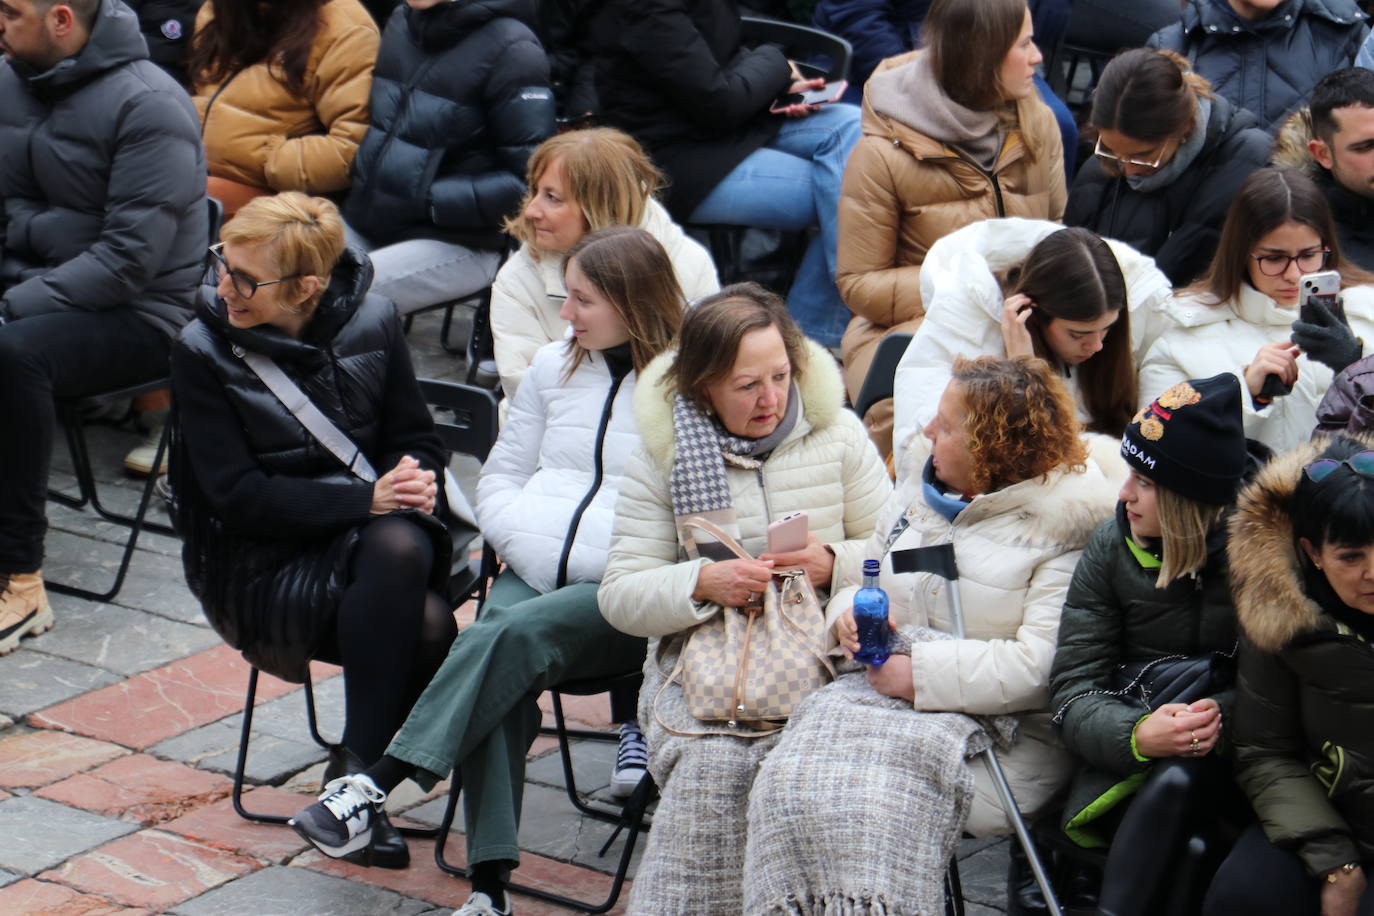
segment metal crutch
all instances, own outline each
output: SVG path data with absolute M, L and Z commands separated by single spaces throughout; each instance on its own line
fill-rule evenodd
M 930 573 L 944 578 L 948 584 L 949 608 L 954 636 L 959 639 L 966 638 L 960 596 L 957 584 L 959 577 L 952 543 L 946 544 L 895 551 L 891 555 L 893 571 L 897 573 Z M 1035 879 L 1045 899 L 1050 916 L 1062 916 L 1062 911 L 1047 873 L 1035 847 L 994 748 L 990 746 L 983 752 L 993 779 L 994 786 L 1022 847 Z

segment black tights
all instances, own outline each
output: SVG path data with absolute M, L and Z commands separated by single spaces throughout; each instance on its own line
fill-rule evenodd
M 448 601 L 427 589 L 434 558 L 430 537 L 417 524 L 401 516 L 385 516 L 366 523 L 349 567 L 349 582 L 339 608 L 336 633 L 345 682 L 345 725 L 342 743 L 367 765 L 378 760 L 426 685 L 442 663 L 458 630 Z

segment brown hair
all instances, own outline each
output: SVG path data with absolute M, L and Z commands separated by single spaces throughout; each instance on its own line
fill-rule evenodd
M 1173 52 L 1146 48 L 1135 48 L 1116 55 L 1103 71 L 1093 94 L 1090 121 L 1094 128 L 1112 130 L 1146 143 L 1185 137 L 1191 132 L 1198 95 L 1212 97 L 1208 81 L 1191 70 L 1186 60 Z
M 655 356 L 669 348 L 681 324 L 686 303 L 666 251 L 651 234 L 637 227 L 610 226 L 584 236 L 564 257 L 563 271 L 574 261 L 590 283 L 611 303 L 629 333 L 633 366 L 640 373 Z M 565 382 L 588 352 L 574 340 L 567 344 L 568 357 L 564 375 Z
M 613 225 L 638 226 L 643 219 L 648 199 L 664 185 L 664 178 L 634 139 L 619 130 L 601 127 L 564 132 L 545 140 L 530 156 L 527 167 L 527 191 L 518 212 L 505 220 L 504 230 L 518 241 L 528 244 L 533 254 L 538 257 L 533 226 L 523 212 L 537 192 L 538 181 L 555 160 L 560 160 L 568 199 L 580 207 L 589 232 Z
M 1343 286 L 1374 282 L 1374 277 L 1342 259 L 1333 219 L 1326 198 L 1310 177 L 1297 169 L 1267 167 L 1252 172 L 1243 182 L 1232 199 L 1213 258 L 1206 271 L 1185 292 L 1203 294 L 1216 306 L 1233 299 L 1249 281 L 1249 265 L 1253 248 L 1262 237 L 1287 222 L 1297 222 L 1312 228 L 1330 252 L 1326 268 L 1340 272 Z
M 1035 355 L 1052 363 L 1058 361 L 1044 337 L 1046 318 L 1093 322 L 1112 310 L 1120 314 L 1106 334 L 1101 351 L 1074 368 L 1080 379 L 1080 395 L 1089 416 L 1088 428 L 1097 433 L 1119 436 L 1137 409 L 1137 372 L 1133 359 L 1125 279 L 1116 258 L 1105 241 L 1087 229 L 1075 227 L 1055 231 L 1036 244 L 1014 276 L 1014 291 L 1030 297 L 1037 306 L 1027 324 Z
M 238 245 L 271 245 L 276 267 L 281 276 L 318 277 L 320 285 L 314 296 L 296 308 L 283 308 L 295 313 L 312 311 L 328 286 L 330 275 L 345 247 L 343 223 L 335 204 L 324 198 L 312 197 L 297 191 L 289 191 L 256 197 L 239 209 L 234 218 L 227 222 L 220 233 L 220 240 Z M 289 296 L 297 294 L 300 289 L 300 278 L 288 281 Z
M 970 454 L 973 489 L 977 492 L 992 492 L 1018 482 L 1045 475 L 1057 468 L 1078 469 L 1084 466 L 1087 456 L 1072 394 L 1046 361 L 1028 356 L 1005 358 L 985 356 L 974 359 L 956 358 L 951 379 L 959 384 L 965 412 L 964 422 L 965 446 Z
M 197 87 L 218 84 L 239 70 L 266 61 L 269 73 L 295 95 L 302 96 L 305 91 L 305 71 L 314 41 L 320 27 L 320 9 L 328 0 L 209 0 L 213 16 L 192 36 L 187 65 L 192 81 Z
M 710 407 L 708 387 L 725 376 L 734 365 L 742 338 L 746 333 L 761 328 L 776 327 L 781 334 L 794 379 L 800 379 L 805 372 L 807 356 L 803 336 L 790 315 L 781 297 L 753 281 L 726 286 L 717 293 L 702 299 L 686 313 L 680 330 L 678 351 L 666 374 L 673 388 L 695 401 L 699 406 Z
M 999 79 L 1002 63 L 1020 35 L 1027 13 L 1025 0 L 934 0 L 922 24 L 922 35 L 935 79 L 946 95 L 959 104 L 976 111 L 990 111 L 1008 101 Z

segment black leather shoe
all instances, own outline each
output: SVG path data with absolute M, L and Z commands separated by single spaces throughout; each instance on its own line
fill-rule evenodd
M 1048 907 L 1019 842 L 1013 837 L 1009 843 L 1010 860 L 1007 882 L 1007 916 L 1048 916 Z M 1042 864 L 1047 858 L 1042 854 Z
M 385 812 L 380 812 L 374 822 L 371 846 L 341 857 L 346 861 L 363 866 L 399 869 L 408 867 L 410 860 L 408 845 L 397 827 L 393 825 Z M 321 782 L 326 783 L 340 776 L 363 771 L 364 767 L 360 759 L 343 745 L 333 745 L 330 749 L 329 759 Z

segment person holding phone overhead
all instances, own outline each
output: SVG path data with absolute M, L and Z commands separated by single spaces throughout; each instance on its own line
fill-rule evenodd
M 1187 378 L 1205 378 L 1228 370 L 1240 378 L 1245 389 L 1242 404 L 1246 435 L 1280 452 L 1305 441 L 1314 427 L 1316 407 L 1337 374 L 1362 356 L 1366 342 L 1374 339 L 1374 277 L 1343 260 L 1327 200 L 1310 178 L 1294 169 L 1265 168 L 1251 174 L 1242 184 L 1230 206 L 1213 260 L 1198 282 L 1179 292 L 1166 308 L 1177 324 L 1162 334 L 1149 351 L 1140 372 L 1139 391 L 1158 393 Z M 1336 307 L 1303 295 L 1304 276 L 1326 271 L 1339 276 Z

